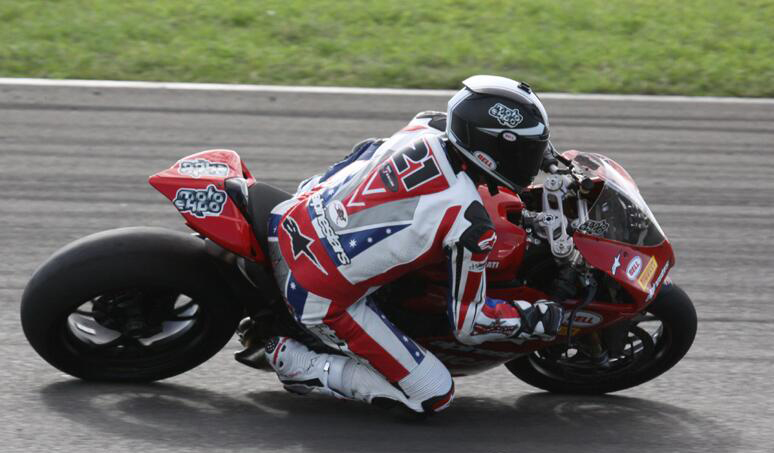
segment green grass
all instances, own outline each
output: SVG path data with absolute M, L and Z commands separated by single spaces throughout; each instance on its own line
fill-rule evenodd
M 333 1 L 175 0 L 161 1 L 75 0 L 48 1 L 0 0 L 0 76 L 280 84 L 454 88 L 468 75 L 487 72 L 527 81 L 541 91 L 643 93 L 702 95 L 774 96 L 774 1 L 677 0 L 627 1 L 598 0 L 494 1 L 458 0 L 410 1 Z

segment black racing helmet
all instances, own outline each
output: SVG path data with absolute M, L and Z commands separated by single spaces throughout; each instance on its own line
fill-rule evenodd
M 477 75 L 463 81 L 464 88 L 451 98 L 448 104 L 448 113 L 446 131 L 449 140 L 463 157 L 483 172 L 492 183 L 517 191 L 529 185 L 537 174 L 549 144 L 549 125 L 546 111 L 539 99 L 527 84 L 502 77 L 485 75 Z

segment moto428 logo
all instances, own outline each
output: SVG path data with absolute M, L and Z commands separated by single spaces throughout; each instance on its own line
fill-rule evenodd
M 207 176 L 224 177 L 228 176 L 229 168 L 226 164 L 218 162 L 214 162 L 204 159 L 198 159 L 194 160 L 181 160 L 178 172 L 183 175 L 190 176 L 194 178 L 198 178 L 202 176 Z
M 175 206 L 180 212 L 189 213 L 198 218 L 204 218 L 208 216 L 219 216 L 222 212 L 227 200 L 227 196 L 225 191 L 218 190 L 212 183 L 207 188 L 203 189 L 183 188 L 179 188 L 173 201 Z
M 497 103 L 488 110 L 489 115 L 498 120 L 501 125 L 513 128 L 515 127 L 523 121 L 523 117 L 520 113 L 518 109 L 511 109 L 501 103 Z
M 578 228 L 580 232 L 591 235 L 602 236 L 607 232 L 609 228 L 609 224 L 606 220 L 602 220 L 598 221 L 589 219 Z

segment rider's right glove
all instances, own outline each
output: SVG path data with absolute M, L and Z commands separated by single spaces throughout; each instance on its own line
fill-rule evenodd
M 517 332 L 513 335 L 514 338 L 529 339 L 527 340 L 538 339 L 545 341 L 550 341 L 554 339 L 558 333 L 563 320 L 564 311 L 562 306 L 552 301 L 544 300 L 539 300 L 533 304 L 523 301 L 516 301 L 515 305 L 520 314 L 521 322 L 521 326 Z

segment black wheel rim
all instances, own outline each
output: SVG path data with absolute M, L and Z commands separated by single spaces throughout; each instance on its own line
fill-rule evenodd
M 633 320 L 626 334 L 627 336 L 623 353 L 616 357 L 610 357 L 607 366 L 602 366 L 592 360 L 582 348 L 568 348 L 560 346 L 536 351 L 529 356 L 529 361 L 536 370 L 547 377 L 575 384 L 597 384 L 601 381 L 607 381 L 638 373 L 661 359 L 668 350 L 671 341 L 669 325 L 650 313 L 644 313 Z
M 152 287 L 144 287 L 105 292 L 81 303 L 65 316 L 62 323 L 59 338 L 70 351 L 81 360 L 98 363 L 103 367 L 147 369 L 156 365 L 162 366 L 172 355 L 183 354 L 203 337 L 208 327 L 208 318 L 204 312 L 206 305 L 194 297 L 175 289 Z

